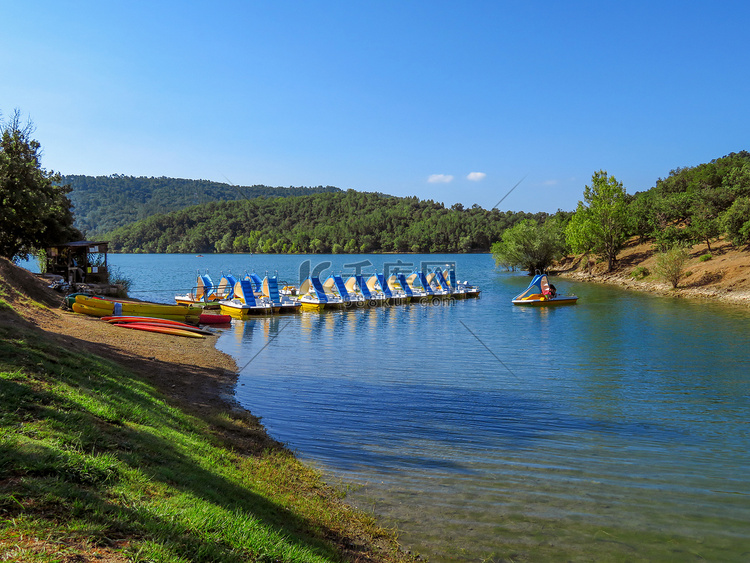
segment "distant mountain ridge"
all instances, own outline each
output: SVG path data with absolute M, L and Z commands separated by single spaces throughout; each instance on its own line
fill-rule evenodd
M 249 200 L 260 197 L 288 197 L 342 191 L 338 188 L 330 186 L 304 187 L 271 187 L 263 185 L 239 186 L 212 181 L 162 177 L 137 177 L 114 174 L 106 176 L 66 175 L 62 177 L 62 183 L 71 185 L 72 191 L 68 195 L 74 207 L 75 226 L 89 238 L 96 238 L 115 229 L 160 213 L 168 213 L 199 204 L 218 201 Z
M 256 253 L 345 254 L 393 252 L 435 253 L 488 252 L 492 242 L 498 240 L 505 229 L 524 219 L 531 219 L 539 223 L 548 217 L 548 213 L 501 212 L 496 209 L 486 210 L 476 205 L 466 210 L 459 203 L 448 209 L 441 203 L 430 200 L 348 190 L 304 196 L 277 198 L 256 198 L 239 201 L 214 201 L 163 214 L 157 214 L 117 229 L 104 235 L 112 252 L 135 253 Z

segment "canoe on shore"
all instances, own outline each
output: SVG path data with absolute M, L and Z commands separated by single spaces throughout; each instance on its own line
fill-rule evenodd
M 208 335 L 214 335 L 216 333 L 202 329 L 192 325 L 168 319 L 141 317 L 102 317 L 102 320 L 114 325 L 133 324 L 137 324 L 159 326 L 163 326 L 185 330 L 199 334 Z
M 72 304 L 72 309 L 74 312 L 100 318 L 109 316 L 113 316 L 113 311 L 109 309 L 104 309 L 82 304 L 77 302 Z M 138 316 L 154 318 L 154 317 L 178 321 L 194 325 L 199 323 L 200 315 L 175 315 L 153 314 L 142 313 Z
M 151 317 L 164 315 L 177 316 L 186 316 L 190 315 L 199 316 L 203 312 L 201 308 L 197 307 L 189 307 L 181 305 L 168 305 L 156 303 L 144 302 L 136 302 L 114 301 L 82 295 L 75 296 L 75 303 L 98 309 L 109 310 L 111 315 L 128 315 L 151 316 Z

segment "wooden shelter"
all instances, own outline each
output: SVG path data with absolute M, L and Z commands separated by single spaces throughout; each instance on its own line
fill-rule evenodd
M 86 241 L 78 241 L 53 246 L 48 248 L 46 252 L 47 258 L 47 273 L 62 276 L 64 280 L 71 284 L 80 283 L 87 283 L 104 284 L 108 283 L 107 256 L 108 242 Z

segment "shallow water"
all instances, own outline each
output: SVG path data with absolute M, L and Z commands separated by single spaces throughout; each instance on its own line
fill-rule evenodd
M 435 561 L 530 560 L 699 560 L 743 561 L 750 559 L 750 444 L 748 418 L 750 403 L 749 313 L 729 306 L 646 295 L 598 285 L 554 279 L 560 293 L 573 292 L 581 296 L 578 305 L 555 308 L 520 308 L 509 303 L 529 282 L 527 275 L 497 272 L 489 255 L 399 256 L 255 256 L 111 255 L 110 262 L 134 279 L 133 296 L 164 301 L 193 284 L 196 269 L 207 269 L 217 282 L 222 269 L 239 274 L 252 266 L 262 277 L 267 269 L 290 281 L 328 260 L 336 271 L 369 259 L 380 271 L 384 262 L 456 261 L 460 278 L 482 285 L 482 298 L 435 306 L 416 305 L 236 321 L 220 339 L 217 347 L 233 355 L 241 369 L 236 395 L 242 404 L 261 418 L 271 434 L 327 473 L 332 481 L 352 485 L 349 500 L 378 514 L 384 523 L 399 528 L 402 545 Z

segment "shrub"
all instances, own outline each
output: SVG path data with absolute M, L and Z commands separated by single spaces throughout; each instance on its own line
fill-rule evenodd
M 118 297 L 126 297 L 132 285 L 132 280 L 123 274 L 117 266 L 109 266 L 108 271 L 109 283 L 113 285 L 118 285 L 122 287 L 122 291 L 118 295 Z
M 640 280 L 650 275 L 650 271 L 644 266 L 638 266 L 630 273 L 630 277 L 635 280 Z
M 656 259 L 655 273 L 660 277 L 671 284 L 673 288 L 677 287 L 680 281 L 684 276 L 683 269 L 689 257 L 687 250 L 681 246 L 673 246 L 673 247 L 659 254 Z
M 708 261 L 712 259 L 712 254 L 708 253 L 701 256 L 699 259 L 700 262 L 704 262 Z

